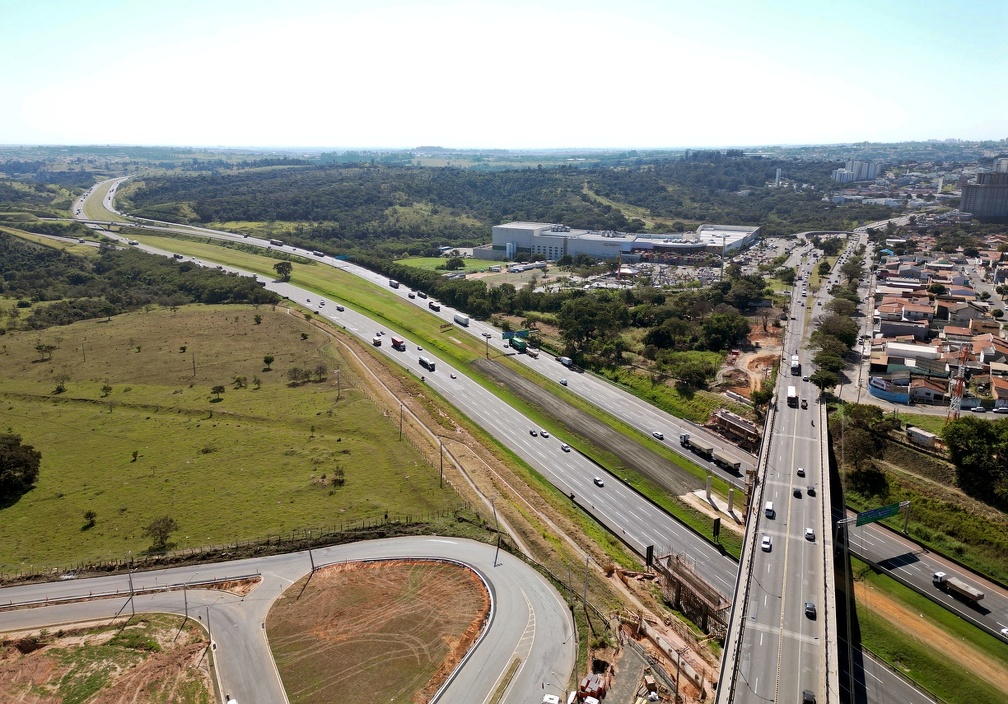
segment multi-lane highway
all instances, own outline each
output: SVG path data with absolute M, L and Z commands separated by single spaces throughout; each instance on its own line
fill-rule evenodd
M 108 619 L 123 611 L 186 613 L 208 627 L 215 650 L 217 673 L 222 691 L 243 704 L 287 702 L 287 697 L 274 667 L 263 625 L 270 607 L 282 591 L 311 570 L 311 561 L 306 551 L 262 558 L 106 577 L 29 585 L 0 589 L 0 632 L 51 627 L 72 622 Z M 575 639 L 566 602 L 545 578 L 519 559 L 481 543 L 458 539 L 420 537 L 369 541 L 312 550 L 315 566 L 352 561 L 403 558 L 446 559 L 470 566 L 489 586 L 493 610 L 483 636 L 447 683 L 439 702 L 464 704 L 488 701 L 500 686 L 507 685 L 501 701 L 513 704 L 540 700 L 543 682 L 568 682 L 575 662 Z M 198 587 L 213 580 L 242 577 L 260 574 L 262 582 L 245 597 Z M 82 601 L 19 609 L 4 609 L 5 604 L 68 600 L 78 598 Z M 520 666 L 508 683 L 502 680 L 516 660 Z M 108 598 L 88 599 L 89 594 L 119 594 Z M 128 606 L 131 589 L 138 593 L 132 606 Z
M 808 648 L 823 650 L 823 614 L 833 599 L 822 564 L 816 572 L 807 555 L 822 552 L 821 542 L 830 540 L 829 521 L 823 503 L 829 496 L 821 490 L 812 502 L 803 488 L 801 499 L 787 492 L 794 490 L 795 477 L 787 471 L 802 465 L 811 484 L 823 469 L 815 448 L 822 421 L 818 415 L 814 429 L 810 418 L 820 410 L 811 384 L 794 380 L 810 409 L 788 409 L 781 398 L 777 428 L 789 428 L 768 451 L 765 493 L 772 496 L 779 517 L 766 523 L 772 550 L 754 555 L 753 574 L 760 570 L 759 581 L 766 581 L 763 606 L 751 595 L 754 613 L 766 612 L 751 631 L 762 629 L 761 642 L 751 647 L 747 661 L 753 684 L 763 692 L 772 678 L 775 693 L 782 691 L 777 669 L 793 680 L 783 691 L 795 690 L 799 697 L 807 679 L 822 687 L 829 675 L 826 667 L 814 664 Z M 405 352 L 383 345 L 381 351 L 426 380 L 428 384 L 545 475 L 565 493 L 574 493 L 583 507 L 639 552 L 646 546 L 667 547 L 692 555 L 720 592 L 731 595 L 738 566 L 612 477 L 606 475 L 604 488 L 592 482 L 600 469 L 575 452 L 563 452 L 561 439 L 530 435 L 529 431 L 537 426 L 441 360 L 437 360 L 437 372 L 430 374 L 419 368 L 417 342 L 387 327 L 389 335 L 398 334 L 410 341 Z M 567 379 L 569 387 L 649 436 L 658 429 L 673 446 L 680 428 L 694 433 L 697 429 L 590 375 L 574 374 L 551 359 L 518 357 L 552 381 Z M 352 310 L 336 311 L 332 303 L 319 307 L 315 296 L 291 285 L 272 282 L 268 287 L 326 316 L 368 342 L 379 329 L 374 322 Z M 795 318 L 788 333 L 787 350 L 800 349 L 804 333 L 804 300 L 795 286 Z M 387 278 L 344 262 L 322 256 L 320 260 L 386 287 Z M 194 233 L 267 246 L 262 240 L 198 228 L 184 227 Z M 466 331 L 479 337 L 489 333 L 496 342 L 500 332 L 474 320 Z M 803 614 L 806 600 L 816 603 L 817 617 L 814 621 Z M 774 658 L 764 639 L 775 631 L 778 655 Z M 821 524 L 812 540 L 805 539 L 804 528 Z M 426 300 L 408 299 L 405 288 L 395 292 L 418 306 L 426 306 Z M 741 462 L 754 463 L 751 455 L 735 450 Z M 454 312 L 444 307 L 439 316 L 450 322 Z M 805 370 L 809 368 L 808 354 L 801 350 Z M 152 229 L 168 229 L 169 225 L 144 224 Z M 713 438 L 716 446 L 727 447 L 721 438 Z M 812 313 L 821 311 L 813 298 Z M 779 580 L 779 589 L 772 590 L 773 580 Z M 299 249 L 300 256 L 312 256 Z M 804 663 L 797 669 L 790 663 Z

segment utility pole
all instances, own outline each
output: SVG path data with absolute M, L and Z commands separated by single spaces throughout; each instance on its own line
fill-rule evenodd
M 341 390 L 341 381 L 340 368 L 338 367 L 336 368 L 337 380 L 337 402 L 340 398 Z
M 128 574 L 130 590 L 130 600 L 131 610 L 132 616 L 135 616 L 134 591 L 134 587 L 132 577 L 132 570 Z
M 444 455 L 443 450 L 443 440 L 439 437 L 439 446 L 440 468 L 440 472 L 439 487 L 443 488 L 443 459 Z
M 399 437 L 400 442 L 403 436 L 403 404 L 401 401 L 400 406 L 400 414 Z
M 590 556 L 586 555 L 585 571 L 584 578 L 583 607 L 587 610 L 587 595 L 588 573 Z
M 495 527 L 497 534 L 497 543 L 494 560 L 493 566 L 496 567 L 498 563 L 498 558 L 500 546 L 500 531 L 495 508 L 495 499 L 491 499 L 491 502 L 493 513 L 495 520 Z

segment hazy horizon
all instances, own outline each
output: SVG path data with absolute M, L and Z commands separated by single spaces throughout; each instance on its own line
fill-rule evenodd
M 1000 48 L 1008 18 L 1008 0 L 962 6 L 929 0 L 908 6 L 895 0 L 846 3 L 720 2 L 551 0 L 534 3 L 380 0 L 363 5 L 345 0 L 291 0 L 282 6 L 263 0 L 181 1 L 168 5 L 99 0 L 84 5 L 66 0 L 32 3 L 0 0 L 0 35 L 9 56 L 20 57 L 18 69 L 3 72 L 0 85 L 7 109 L 0 113 L 0 142 L 9 145 L 149 146 L 264 150 L 415 149 L 419 146 L 520 151 L 657 150 L 819 146 L 916 141 L 982 141 L 1008 138 L 1008 58 Z

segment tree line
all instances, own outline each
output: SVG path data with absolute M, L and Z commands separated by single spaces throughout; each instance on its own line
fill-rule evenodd
M 178 306 L 190 303 L 250 303 L 271 304 L 281 300 L 278 295 L 259 286 L 253 279 L 145 253 L 135 249 L 102 246 L 96 258 L 84 257 L 34 243 L 0 232 L 0 294 L 30 303 L 30 307 L 13 305 L 6 312 L 5 328 L 39 329 L 97 317 L 105 317 L 142 308 L 148 305 Z

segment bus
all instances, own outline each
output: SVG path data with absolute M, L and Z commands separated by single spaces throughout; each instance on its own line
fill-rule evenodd
M 435 361 L 431 360 L 424 356 L 419 356 L 419 362 L 420 366 L 431 372 L 435 371 Z
M 391 336 L 391 346 L 395 349 L 401 351 L 406 351 L 406 343 L 404 339 L 396 336 Z
M 284 242 L 282 240 L 276 239 L 270 239 L 269 242 L 270 245 L 275 246 L 281 247 L 284 246 Z

